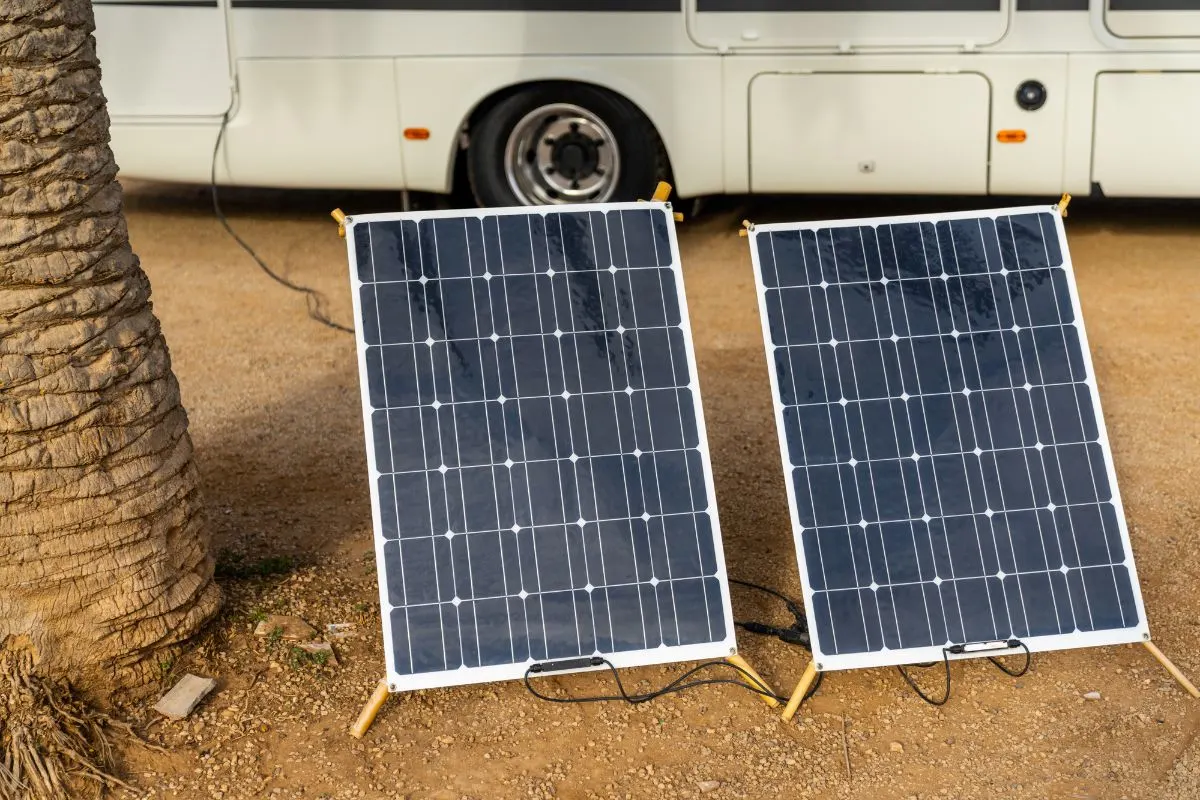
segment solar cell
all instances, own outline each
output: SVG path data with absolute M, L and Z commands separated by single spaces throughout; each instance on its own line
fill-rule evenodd
M 735 645 L 706 438 L 673 220 L 664 204 L 603 204 L 562 210 L 528 209 L 365 215 L 347 220 L 389 682 L 395 690 L 517 678 L 533 663 L 602 655 L 619 667 L 729 655 Z
M 965 213 L 754 227 L 751 242 L 793 524 L 816 660 L 823 670 L 940 660 L 945 646 L 1020 639 L 1033 651 L 1143 640 L 1148 632 L 1061 218 L 1052 207 L 1034 207 Z

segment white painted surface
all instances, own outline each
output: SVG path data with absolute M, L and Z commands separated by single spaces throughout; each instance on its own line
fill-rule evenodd
M 1124 38 L 1144 38 L 1167 39 L 1183 37 L 1200 37 L 1200 10 L 1192 11 L 1114 11 L 1105 7 L 1104 13 L 1106 28 L 1115 35 Z
M 1003 38 L 1008 28 L 1010 11 L 1016 0 L 1000 0 L 1000 11 L 946 13 L 918 12 L 789 12 L 764 13 L 744 12 L 698 12 L 696 0 L 688 0 L 688 25 L 691 36 L 699 45 L 725 50 L 779 48 L 845 48 L 853 50 L 887 47 L 918 49 L 931 47 L 969 49 L 995 44 Z
M 236 8 L 231 19 L 236 54 L 240 57 L 441 57 L 605 55 L 654 55 L 698 53 L 702 51 L 688 39 L 682 13 L 467 12 L 319 10 Z
M 998 59 L 988 62 L 986 72 L 992 87 L 990 146 L 989 192 L 993 194 L 1042 194 L 1054 197 L 1064 191 L 1064 150 L 1066 135 L 1068 101 L 1068 56 L 1039 55 Z M 1016 92 L 1021 83 L 1033 77 L 1045 85 L 1047 92 L 1045 106 L 1035 111 L 1025 111 L 1015 101 Z M 1028 138 L 1022 143 L 1000 143 L 996 134 L 1003 130 L 1024 130 Z
M 706 13 L 700 29 L 696 13 L 423 12 L 262 9 L 181 6 L 109 5 L 97 0 L 98 40 L 118 159 L 127 177 L 206 181 L 215 127 L 231 98 L 225 23 L 228 18 L 240 92 L 229 132 L 228 162 L 236 182 L 278 185 L 448 190 L 460 128 L 473 107 L 495 90 L 531 80 L 580 80 L 604 86 L 633 100 L 663 135 L 680 196 L 749 191 L 753 170 L 756 190 L 809 191 L 815 186 L 810 160 L 823 170 L 846 153 L 825 150 L 829 160 L 795 150 L 790 161 L 751 145 L 751 85 L 763 73 L 844 73 L 858 75 L 865 94 L 889 94 L 865 73 L 975 73 L 992 88 L 989 104 L 971 98 L 970 166 L 966 174 L 947 181 L 949 166 L 896 172 L 893 182 L 854 173 L 838 184 L 838 191 L 1085 193 L 1091 189 L 1094 143 L 1127 136 L 1121 111 L 1095 107 L 1098 74 L 1152 69 L 1200 73 L 1200 38 L 1179 38 L 1191 30 L 1187 12 L 1152 12 L 1175 38 L 1117 36 L 1106 27 L 1104 3 L 1095 2 L 1090 12 L 769 14 L 750 28 L 738 22 L 745 14 Z M 1124 145 L 1094 156 L 1107 172 L 1126 168 L 1131 174 L 1104 188 L 1111 194 L 1143 184 L 1177 196 L 1200 196 L 1200 189 L 1187 171 L 1138 179 L 1135 154 Z M 898 103 L 884 124 L 896 134 L 884 154 L 893 161 L 907 130 L 922 130 L 928 116 L 967 126 L 954 93 L 927 97 L 931 105 L 912 118 Z M 1200 127 L 1200 109 L 1166 92 L 1152 92 L 1135 107 L 1147 116 Z M 1012 101 L 1016 85 L 1033 77 L 1049 87 L 1049 101 L 1040 112 L 1024 112 Z M 773 125 L 781 119 L 797 124 L 796 108 L 768 108 L 763 94 L 752 115 Z M 1000 145 L 994 133 L 1007 127 L 1027 130 L 1026 143 Z M 428 141 L 404 141 L 399 133 L 407 126 L 430 128 Z M 825 116 L 856 112 L 850 98 L 835 97 Z M 925 163 L 927 137 L 914 137 L 911 165 Z M 757 145 L 774 144 L 771 127 L 755 126 Z M 981 184 L 976 166 L 979 150 L 987 151 L 987 174 Z M 876 143 L 860 130 L 860 142 L 838 140 L 839 148 Z M 938 133 L 940 138 L 966 136 L 966 127 Z M 813 131 L 802 131 L 812 145 L 826 146 Z
M 249 59 L 239 62 L 240 107 L 227 128 L 223 149 L 233 183 L 260 186 L 395 189 L 404 188 L 399 120 L 393 64 L 391 59 Z
M 102 70 L 102 84 L 112 116 L 177 116 L 220 115 L 229 107 L 232 81 L 225 25 L 225 0 L 213 7 L 120 5 L 95 4 L 97 50 Z
M 409 188 L 439 192 L 449 188 L 450 160 L 457 147 L 459 131 L 478 102 L 495 91 L 517 84 L 543 80 L 568 79 L 602 86 L 626 97 L 645 112 L 662 138 L 675 171 L 676 190 L 682 197 L 722 192 L 720 129 L 721 60 L 709 56 L 590 58 L 575 57 L 540 58 L 398 59 L 396 65 L 401 127 L 427 127 L 432 133 L 426 141 L 404 141 L 403 148 Z
M 206 184 L 210 181 L 213 150 L 220 126 L 220 116 L 206 120 L 181 123 L 177 120 L 156 120 L 122 119 L 114 118 L 110 130 L 110 144 L 120 171 L 119 178 L 133 178 L 174 182 Z M 223 181 L 227 177 L 218 164 L 218 180 Z
M 986 193 L 987 179 L 989 84 L 979 74 L 866 74 L 761 75 L 754 79 L 750 91 L 752 188 L 753 192 L 878 193 L 905 191 L 918 184 L 929 193 Z
M 1105 194 L 1123 196 L 1200 196 L 1200 151 L 1198 129 L 1200 118 L 1200 72 L 1192 73 L 1109 73 L 1098 76 L 1096 87 L 1096 124 L 1092 180 L 1101 184 Z

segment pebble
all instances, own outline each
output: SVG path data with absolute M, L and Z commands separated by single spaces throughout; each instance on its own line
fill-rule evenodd
M 265 619 L 259 622 L 254 631 L 255 635 L 265 637 L 269 636 L 277 629 L 281 630 L 281 635 L 283 639 L 291 641 L 305 641 L 314 638 L 317 634 L 316 629 L 300 618 L 295 616 L 273 615 L 268 615 Z
M 904 753 L 904 748 L 901 742 L 897 741 L 892 741 L 889 746 L 889 749 L 893 752 L 900 753 Z
M 1101 693 L 1097 691 L 1089 691 L 1082 696 L 1086 700 L 1094 701 L 1098 701 L 1102 699 Z
M 328 638 L 333 640 L 349 638 L 355 634 L 356 623 L 344 622 L 342 623 L 330 623 L 326 625 L 326 633 Z
M 302 650 L 310 654 L 324 654 L 330 664 L 337 665 L 339 663 L 337 658 L 330 643 L 323 641 L 318 642 L 304 642 L 296 645 Z
M 216 686 L 216 681 L 210 678 L 204 678 L 190 674 L 186 674 L 154 705 L 154 710 L 173 720 L 185 719 Z
M 713 780 L 699 781 L 696 786 L 701 793 L 710 793 L 718 789 L 722 785 L 720 781 Z

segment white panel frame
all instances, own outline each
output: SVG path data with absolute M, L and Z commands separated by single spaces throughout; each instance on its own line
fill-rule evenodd
M 1063 221 L 1055 206 L 1026 206 L 972 211 L 796 223 L 765 224 L 752 226 L 748 239 L 752 256 L 762 330 L 791 520 L 806 614 L 809 620 L 815 619 L 814 594 L 807 581 L 808 570 L 801 535 L 804 529 L 800 522 L 786 438 L 778 374 L 774 363 L 765 286 L 756 238 L 765 233 L 956 220 L 1050 212 L 1054 219 L 1071 295 L 1071 301 L 1087 376 L 1086 380 L 1095 413 L 1098 432 L 1097 442 L 1102 449 L 1114 506 L 1135 602 L 1138 625 L 1128 628 L 1022 638 L 1030 653 L 1150 641 L 1150 634 L 1138 575 L 1103 412 Z M 920 647 L 840 655 L 823 652 L 816 625 L 809 623 L 813 661 L 819 671 L 840 670 L 922 663 L 1022 653 L 1020 648 L 947 654 L 941 646 Z
M 381 475 L 376 466 L 367 380 L 366 344 L 363 329 L 360 290 L 364 283 L 359 280 L 353 229 L 357 224 L 403 220 L 417 222 L 441 218 L 467 218 L 484 219 L 499 216 L 661 209 L 666 220 L 688 367 L 691 372 L 690 390 L 693 396 L 698 438 L 697 450 L 701 457 L 710 513 L 717 569 L 713 576 L 720 584 L 726 635 L 723 640 L 693 645 L 673 646 L 600 654 L 618 669 L 709 659 L 718 660 L 737 653 L 736 636 L 706 428 L 695 354 L 694 339 L 687 305 L 681 257 L 670 202 L 633 202 L 464 210 L 447 210 L 367 214 L 347 217 L 345 224 L 365 439 L 370 482 L 370 493 L 387 678 L 390 691 L 395 692 L 521 679 L 537 660 L 531 658 L 519 663 L 401 675 L 395 669 L 387 580 L 384 568 L 384 538 L 382 532 L 378 481 Z M 608 669 L 604 666 L 549 671 L 542 675 L 557 675 Z

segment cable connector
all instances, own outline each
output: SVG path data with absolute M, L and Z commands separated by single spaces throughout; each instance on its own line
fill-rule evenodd
M 541 674 L 603 666 L 605 662 L 601 657 L 593 656 L 571 659 L 564 659 L 555 661 L 535 663 L 529 667 L 529 673 L 534 674 Z
M 1004 650 L 1017 649 L 1024 646 L 1016 637 L 1011 639 L 954 644 L 945 649 L 951 654 L 959 655 L 969 653 L 979 653 Z
M 739 627 L 752 634 L 775 637 L 786 643 L 800 647 L 809 648 L 811 644 L 808 632 L 794 624 L 787 628 L 781 628 L 754 621 L 737 622 Z
M 339 208 L 336 208 L 330 212 L 330 216 L 338 223 L 338 236 L 344 239 L 346 234 L 345 223 L 347 217 L 343 211 Z

